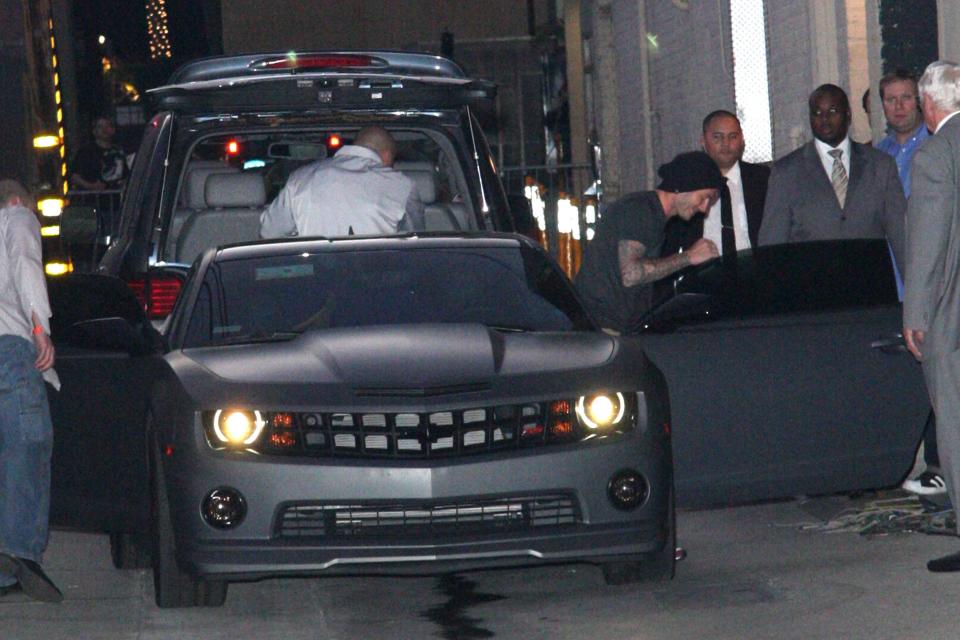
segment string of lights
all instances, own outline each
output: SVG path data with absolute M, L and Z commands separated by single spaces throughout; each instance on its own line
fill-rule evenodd
M 146 0 L 146 16 L 150 55 L 152 59 L 171 58 L 172 54 L 168 28 L 168 15 L 166 5 L 166 0 Z
M 48 28 L 51 59 L 52 80 L 56 113 L 57 143 L 60 160 L 60 170 L 62 181 L 62 188 L 64 193 L 68 190 L 66 152 L 64 141 L 64 119 L 59 72 L 59 68 L 53 20 L 51 16 L 48 20 Z

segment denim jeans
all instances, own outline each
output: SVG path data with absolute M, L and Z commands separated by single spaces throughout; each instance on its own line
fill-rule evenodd
M 18 336 L 0 335 L 0 552 L 39 562 L 47 543 L 50 494 L 50 467 L 53 433 L 45 386 L 40 373 L 34 366 L 36 352 L 32 343 Z M 0 575 L 0 587 L 14 583 L 12 576 Z

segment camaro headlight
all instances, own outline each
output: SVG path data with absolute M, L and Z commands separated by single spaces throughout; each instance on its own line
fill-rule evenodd
M 213 419 L 213 429 L 216 436 L 221 442 L 236 446 L 252 444 L 258 439 L 266 424 L 260 411 L 228 410 L 217 410 Z
M 591 429 L 601 429 L 618 423 L 622 420 L 625 413 L 625 399 L 619 391 L 614 393 L 602 393 L 589 396 L 582 396 L 577 400 L 576 413 L 583 424 Z

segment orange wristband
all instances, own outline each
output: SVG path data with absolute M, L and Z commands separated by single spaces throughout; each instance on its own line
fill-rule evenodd
M 45 332 L 42 326 L 38 325 L 37 325 L 33 327 L 32 332 L 35 335 L 39 335 Z

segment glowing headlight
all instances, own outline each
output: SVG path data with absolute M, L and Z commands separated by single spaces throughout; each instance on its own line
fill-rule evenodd
M 264 428 L 265 423 L 260 412 L 256 411 L 217 410 L 213 419 L 214 433 L 220 441 L 233 445 L 249 445 L 256 441 Z
M 622 394 L 617 392 L 612 394 L 598 394 L 590 396 L 582 396 L 577 400 L 576 412 L 582 423 L 591 429 L 604 428 L 620 422 L 625 414 L 625 402 Z

